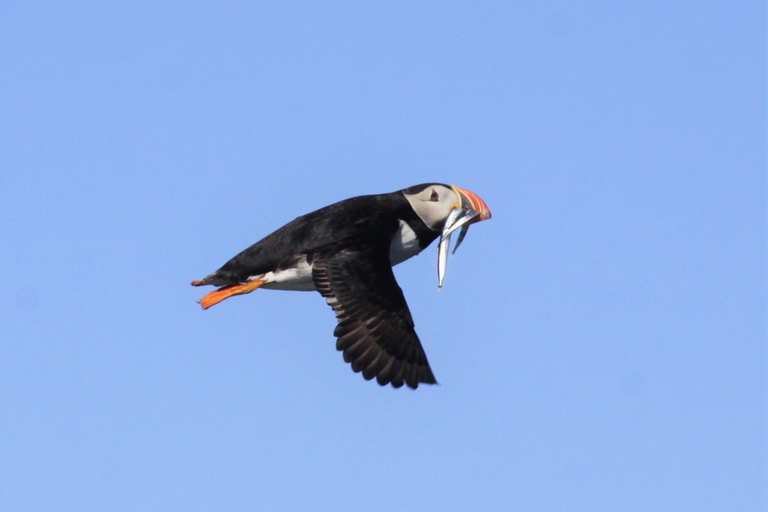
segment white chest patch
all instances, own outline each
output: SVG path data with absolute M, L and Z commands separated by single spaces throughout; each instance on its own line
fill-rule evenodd
M 399 220 L 399 228 L 392 240 L 390 248 L 390 259 L 393 266 L 398 264 L 418 254 L 422 250 L 419 246 L 417 235 L 409 225 L 405 221 Z

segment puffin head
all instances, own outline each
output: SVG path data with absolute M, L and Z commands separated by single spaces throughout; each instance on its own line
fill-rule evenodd
M 485 202 L 475 194 L 467 190 L 454 185 L 448 185 L 437 183 L 415 185 L 402 191 L 414 211 L 425 224 L 434 231 L 442 232 L 451 211 L 455 209 L 463 209 L 478 212 L 472 223 L 491 218 L 491 213 Z

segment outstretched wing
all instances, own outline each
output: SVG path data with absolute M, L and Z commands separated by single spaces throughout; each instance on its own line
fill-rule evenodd
M 380 385 L 392 384 L 396 389 L 405 383 L 414 390 L 421 383 L 436 383 L 425 354 L 414 328 L 414 324 L 403 294 L 395 279 L 389 259 L 389 247 L 347 247 L 338 252 L 314 254 L 312 277 L 316 287 L 336 313 L 338 324 L 334 332 L 337 338 L 337 350 L 343 351 L 344 360 L 351 364 L 355 372 L 362 372 L 365 379 L 370 380 L 376 377 Z

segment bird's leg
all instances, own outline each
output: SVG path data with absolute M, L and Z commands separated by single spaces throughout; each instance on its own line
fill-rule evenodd
M 249 281 L 245 283 L 229 285 L 218 289 L 209 293 L 201 299 L 200 303 L 203 309 L 207 309 L 212 306 L 232 296 L 250 293 L 264 284 L 264 281 L 258 280 Z

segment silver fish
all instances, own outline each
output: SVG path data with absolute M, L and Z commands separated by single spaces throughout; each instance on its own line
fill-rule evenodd
M 466 228 L 468 228 L 469 224 L 476 222 L 480 212 L 468 209 L 459 209 L 460 214 L 459 214 L 457 219 L 452 219 L 452 215 L 449 216 L 444 227 L 442 237 L 444 238 L 460 227 L 462 227 L 462 232 L 466 233 Z M 454 210 L 450 213 L 452 213 L 458 210 Z M 463 236 L 459 237 L 463 240 Z
M 438 276 L 439 278 L 438 291 L 440 291 L 442 287 L 442 283 L 445 275 L 447 264 L 448 255 L 451 235 L 448 234 L 447 238 L 442 238 L 438 246 Z
M 442 234 L 443 239 L 453 231 L 460 220 L 468 211 L 467 209 L 459 208 L 453 208 L 450 212 L 445 222 Z
M 460 234 L 456 244 L 451 254 L 455 254 L 455 253 L 459 246 L 462 242 L 468 230 L 469 226 L 469 224 L 464 224 L 461 228 Z
M 441 290 L 447 266 L 447 262 L 450 244 L 451 234 L 454 230 L 461 226 L 466 224 L 467 213 L 471 212 L 475 214 L 473 217 L 479 214 L 466 209 L 454 208 L 449 214 L 446 220 L 441 238 L 438 247 L 438 273 L 439 281 L 438 290 Z
M 454 254 L 463 240 L 468 230 L 470 224 L 477 222 L 480 220 L 481 213 L 473 210 L 467 210 L 467 215 L 454 225 L 451 230 L 452 231 L 461 226 L 460 234 L 456 244 L 454 247 L 452 254 Z

